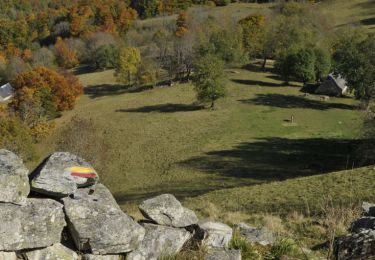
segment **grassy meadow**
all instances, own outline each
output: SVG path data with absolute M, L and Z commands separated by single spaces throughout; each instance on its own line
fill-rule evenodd
M 352 154 L 359 132 L 361 112 L 356 109 L 357 102 L 350 98 L 331 98 L 328 102 L 307 98 L 299 91 L 301 86 L 297 82 L 287 87 L 271 72 L 262 72 L 254 66 L 247 69 L 238 69 L 228 70 L 228 97 L 218 102 L 216 110 L 202 109 L 195 104 L 195 93 L 191 84 L 184 84 L 138 92 L 128 92 L 116 83 L 112 71 L 97 72 L 79 75 L 80 80 L 85 84 L 85 94 L 73 111 L 68 112 L 57 121 L 57 125 L 64 125 L 73 116 L 91 118 L 96 124 L 99 135 L 103 135 L 109 147 L 109 160 L 107 172 L 101 172 L 102 179 L 115 195 L 117 200 L 124 208 L 152 195 L 167 192 L 173 193 L 181 199 L 193 197 L 213 191 L 291 179 L 349 169 L 356 164 Z M 53 148 L 53 136 L 39 147 L 41 155 L 47 155 Z M 292 115 L 295 122 L 289 122 Z

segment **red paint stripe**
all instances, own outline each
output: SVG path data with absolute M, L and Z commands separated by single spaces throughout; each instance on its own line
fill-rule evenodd
M 72 172 L 71 175 L 72 176 L 80 177 L 85 178 L 93 178 L 97 176 L 96 173 L 86 173 Z

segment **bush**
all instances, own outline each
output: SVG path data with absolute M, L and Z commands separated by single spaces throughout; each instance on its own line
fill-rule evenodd
M 32 160 L 34 157 L 34 150 L 33 139 L 31 135 L 28 127 L 22 120 L 17 117 L 10 117 L 6 115 L 0 115 L 0 148 L 7 149 L 21 156 L 25 161 Z

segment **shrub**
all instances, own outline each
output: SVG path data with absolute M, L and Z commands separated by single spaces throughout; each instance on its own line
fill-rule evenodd
M 6 115 L 0 115 L 0 147 L 11 151 L 21 156 L 26 161 L 30 160 L 34 158 L 34 150 L 33 139 L 31 135 L 28 127 L 22 120 L 17 117 L 10 117 Z

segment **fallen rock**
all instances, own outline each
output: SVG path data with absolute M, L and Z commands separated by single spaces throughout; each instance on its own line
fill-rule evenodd
M 0 252 L 0 260 L 17 260 L 17 256 L 15 252 Z
M 91 165 L 81 158 L 75 155 L 65 152 L 58 152 L 53 154 L 44 161 L 33 174 L 33 177 L 31 183 L 32 190 L 42 194 L 57 197 L 64 197 L 74 193 L 78 187 L 85 187 L 96 184 L 99 178 L 98 175 Z
M 236 230 L 238 230 L 239 234 L 250 243 L 254 243 L 262 245 L 262 246 L 273 245 L 276 243 L 276 238 L 274 234 L 270 231 L 264 227 L 260 228 L 252 227 L 244 223 L 240 223 L 236 225 Z
M 372 204 L 367 202 L 363 202 L 362 204 L 362 208 L 365 216 L 370 216 L 375 217 L 375 204 Z
M 337 252 L 336 259 L 345 260 L 360 260 L 364 259 L 369 260 L 375 260 L 375 230 L 363 230 L 357 233 L 351 234 L 344 237 L 337 239 L 336 244 L 336 248 Z
M 218 251 L 214 251 L 208 254 L 205 258 L 205 260 L 241 260 L 241 250 L 232 250 L 224 251 L 226 250 L 222 250 Z
M 27 260 L 77 260 L 79 259 L 77 253 L 59 243 L 57 243 L 49 247 L 35 250 L 27 252 L 23 255 L 25 255 Z
M 118 260 L 122 259 L 120 255 L 99 255 L 85 254 L 82 258 L 82 260 Z
M 23 249 L 27 249 L 47 247 L 60 241 L 63 228 L 66 224 L 62 204 L 56 201 L 49 199 L 27 199 L 27 202 L 25 206 L 21 206 L 10 204 L 0 204 L 0 250 L 11 251 L 17 251 Z
M 92 194 L 90 188 L 77 189 L 74 198 L 68 197 L 64 198 L 63 201 L 65 208 L 65 212 L 68 219 L 68 225 L 69 229 L 77 248 L 81 251 L 96 254 L 115 254 L 128 252 L 137 248 L 143 239 L 145 232 L 144 228 L 123 212 L 119 207 L 109 190 L 103 184 L 98 184 Z
M 163 256 L 171 256 L 176 254 L 180 251 L 183 246 L 191 237 L 190 233 L 184 229 L 165 226 L 161 226 L 152 224 L 147 224 L 143 224 L 146 231 L 145 237 L 141 244 L 139 248 L 132 252 L 127 255 L 127 260 L 156 260 Z
M 194 212 L 191 210 L 183 207 L 179 201 L 171 194 L 165 194 L 143 201 L 139 208 L 142 214 L 147 218 L 161 225 L 165 225 L 175 227 L 186 227 L 198 223 L 198 219 Z
M 30 191 L 29 181 L 28 174 L 29 172 L 19 157 L 13 153 L 9 151 L 4 149 L 0 149 L 0 202 L 12 203 L 21 205 L 25 205 L 27 197 Z
M 362 217 L 358 219 L 354 220 L 351 226 L 351 230 L 352 232 L 356 232 L 362 229 L 370 229 L 375 230 L 375 217 Z
M 202 233 L 202 244 L 208 247 L 209 248 L 227 248 L 232 238 L 233 232 L 232 228 L 225 224 L 217 222 L 207 221 L 202 221 L 198 223 L 198 224 L 200 231 L 198 231 L 198 233 Z

